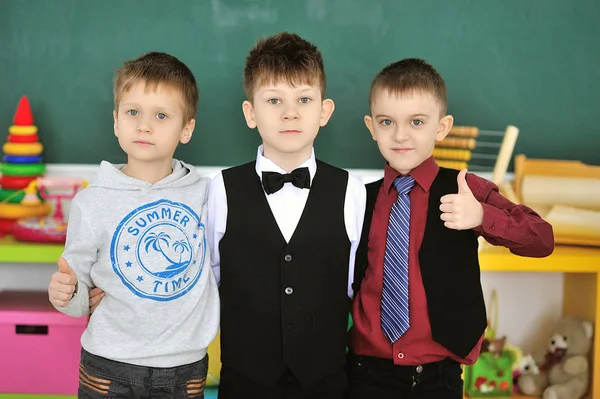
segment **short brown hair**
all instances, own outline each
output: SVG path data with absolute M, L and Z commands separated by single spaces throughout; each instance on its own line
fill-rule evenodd
M 381 90 L 387 90 L 392 94 L 399 95 L 414 91 L 420 91 L 432 94 L 439 102 L 441 106 L 441 113 L 445 116 L 447 109 L 447 94 L 445 82 L 439 73 L 431 65 L 422 59 L 410 58 L 395 62 L 387 66 L 378 73 L 371 86 L 369 97 L 369 101 L 370 107 L 373 103 L 375 94 Z
M 326 86 L 326 80 L 322 56 L 317 47 L 296 34 L 286 32 L 282 32 L 265 38 L 261 38 L 250 51 L 246 59 L 243 87 L 248 100 L 252 101 L 255 88 L 270 83 L 287 82 L 293 86 L 304 84 L 314 86 L 318 85 L 323 98 L 325 96 Z
M 149 52 L 131 61 L 126 61 L 123 66 L 117 70 L 114 80 L 114 102 L 115 110 L 117 110 L 123 93 L 127 92 L 132 86 L 140 81 L 144 81 L 147 87 L 156 87 L 160 85 L 167 85 L 178 91 L 182 95 L 184 114 L 184 124 L 195 117 L 199 100 L 199 93 L 195 78 L 192 72 L 185 64 L 175 57 L 165 53 L 157 52 Z

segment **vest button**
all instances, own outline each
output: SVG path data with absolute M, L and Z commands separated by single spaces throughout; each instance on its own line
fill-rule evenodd
M 287 254 L 284 256 L 284 260 L 287 262 L 291 262 L 292 260 L 292 256 L 291 254 Z
M 397 357 L 400 359 L 403 359 L 404 358 L 404 354 L 402 353 L 398 353 Z
M 422 365 L 418 365 L 416 368 L 416 372 L 419 374 L 422 373 L 423 369 L 423 366 Z
M 287 295 L 291 295 L 293 292 L 293 288 L 289 287 L 287 287 L 285 288 L 285 292 Z

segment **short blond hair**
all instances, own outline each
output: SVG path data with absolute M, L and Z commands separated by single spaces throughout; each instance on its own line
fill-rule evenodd
M 149 87 L 155 88 L 160 85 L 166 85 L 174 89 L 180 93 L 183 101 L 184 117 L 184 124 L 195 117 L 199 100 L 199 92 L 195 78 L 192 72 L 185 64 L 175 57 L 165 53 L 157 52 L 150 52 L 140 56 L 137 59 L 125 62 L 123 66 L 116 71 L 113 90 L 114 96 L 114 104 L 115 110 L 117 110 L 123 93 L 127 92 L 135 84 L 142 81 Z

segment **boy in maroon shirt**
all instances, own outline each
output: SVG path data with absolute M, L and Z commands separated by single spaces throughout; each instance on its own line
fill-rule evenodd
M 446 114 L 446 88 L 443 79 L 431 65 L 420 59 L 406 59 L 387 66 L 376 76 L 370 91 L 370 115 L 365 116 L 365 123 L 386 161 L 384 179 L 367 185 L 367 206 L 361 244 L 357 252 L 355 298 L 352 310 L 354 324 L 350 333 L 348 368 L 351 399 L 391 398 L 430 399 L 462 399 L 461 364 L 473 364 L 478 357 L 487 322 L 479 270 L 477 236 L 483 236 L 490 244 L 506 246 L 514 254 L 532 257 L 545 257 L 552 253 L 554 246 L 552 227 L 528 207 L 514 204 L 499 194 L 495 184 L 475 175 L 439 167 L 432 158 L 434 145 L 448 134 L 453 124 L 453 117 Z

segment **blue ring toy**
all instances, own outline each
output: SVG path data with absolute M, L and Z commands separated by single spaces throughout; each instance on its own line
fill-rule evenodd
M 38 163 L 42 161 L 42 156 L 40 155 L 33 155 L 29 156 L 23 155 L 4 155 L 3 157 L 3 161 L 7 163 L 14 163 L 18 164 L 27 163 Z

